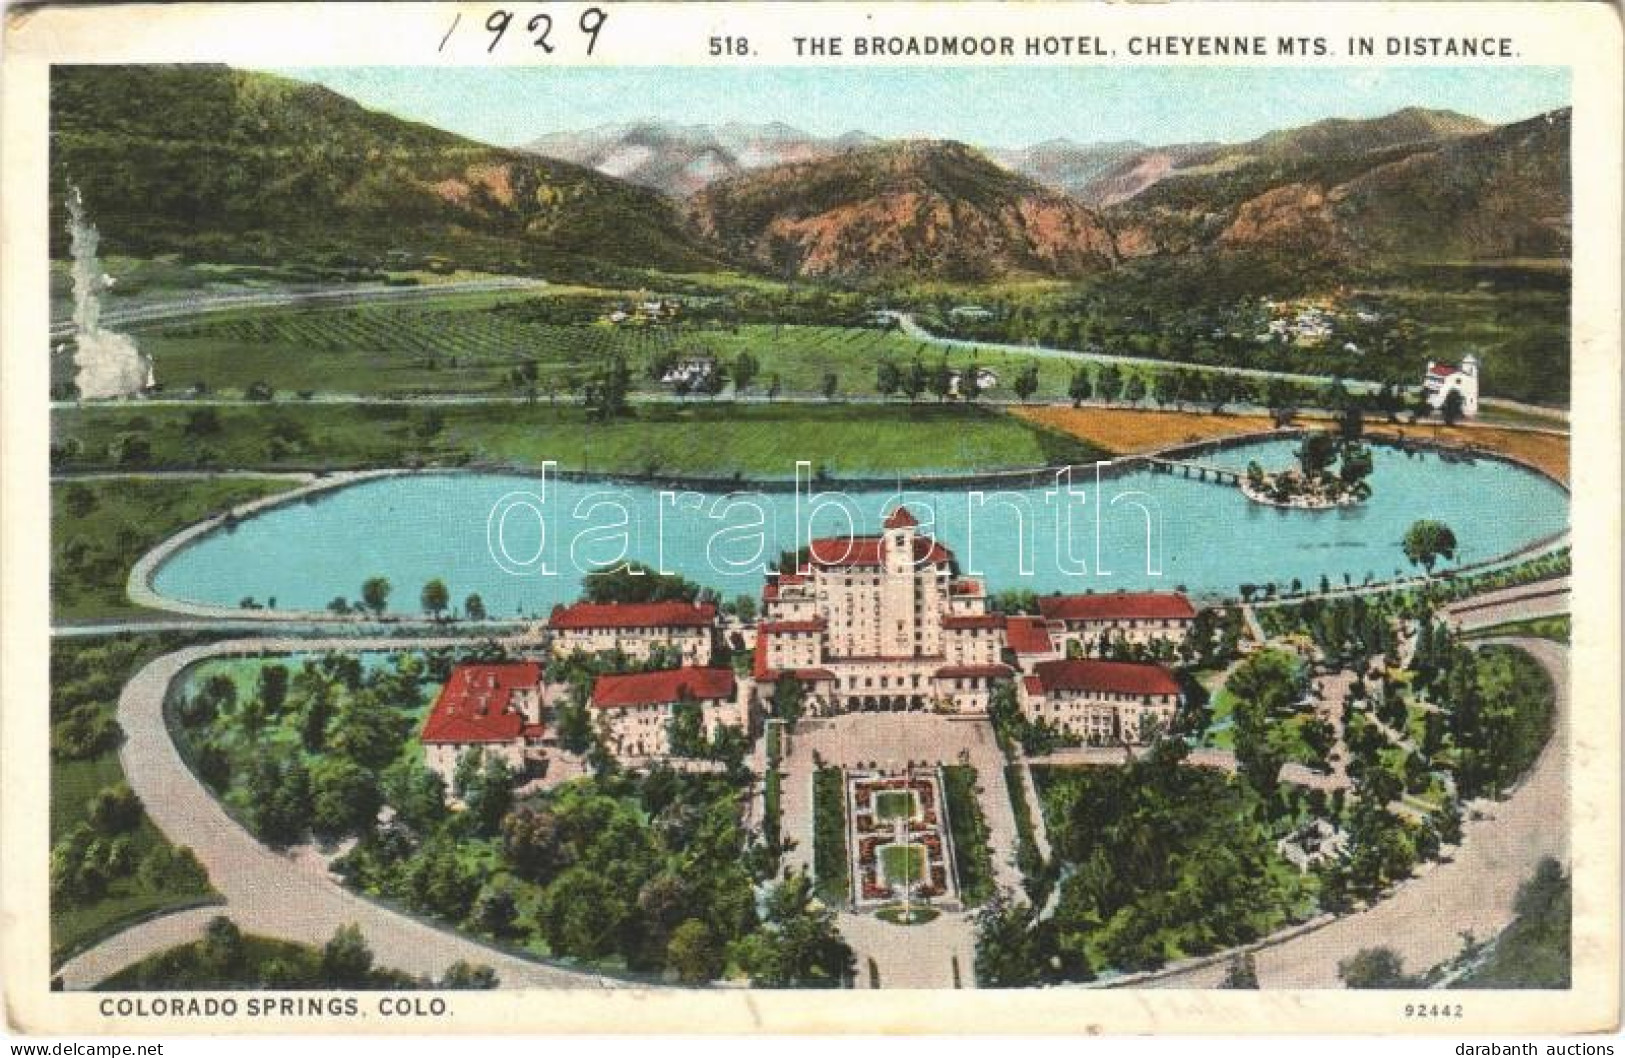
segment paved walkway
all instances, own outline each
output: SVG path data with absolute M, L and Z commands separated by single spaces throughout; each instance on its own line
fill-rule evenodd
M 1468 630 L 1490 627 L 1507 622 L 1571 613 L 1570 577 L 1562 576 L 1485 593 L 1447 605 L 1443 614 L 1457 630 Z
M 967 763 L 977 771 L 979 806 L 988 825 L 995 886 L 1020 896 L 1023 882 L 1016 862 L 1017 830 L 1004 771 L 1005 760 L 987 720 L 953 720 L 927 713 L 858 713 L 799 722 L 781 767 L 781 807 L 784 833 L 795 842 L 784 860 L 788 869 L 813 869 L 813 758 L 815 753 L 824 766 L 851 768 L 871 766 L 900 769 L 909 763 L 953 765 Z M 894 926 L 869 915 L 840 913 L 840 930 L 857 954 L 860 987 L 869 987 L 867 960 L 875 960 L 882 988 L 953 988 L 953 964 L 957 957 L 962 987 L 973 987 L 974 926 L 971 913 L 945 914 L 933 922 L 922 926 Z
M 874 988 L 868 963 L 873 960 L 880 989 L 954 989 L 956 962 L 960 988 L 974 988 L 974 925 L 971 913 L 946 913 L 930 923 L 911 926 L 891 925 L 869 914 L 839 913 L 838 928 L 857 954 L 856 985 L 863 989 Z
M 211 657 L 264 652 L 430 648 L 467 642 L 455 637 L 406 639 L 310 639 L 266 637 L 204 645 L 165 655 L 148 664 L 124 686 L 116 715 L 127 736 L 119 754 L 126 776 L 157 827 L 176 844 L 192 847 L 227 906 L 185 911 L 132 927 L 67 962 L 59 972 L 68 989 L 88 989 L 121 967 L 197 936 L 210 918 L 226 913 L 246 932 L 315 945 L 324 944 L 338 927 L 352 922 L 360 926 L 380 966 L 437 977 L 459 959 L 491 966 L 505 987 L 614 987 L 620 983 L 590 973 L 569 971 L 516 957 L 366 900 L 261 843 L 232 819 L 185 765 L 165 726 L 162 706 L 169 687 L 186 667 Z
M 1408 972 L 1420 972 L 1456 956 L 1462 947 L 1461 932 L 1469 931 L 1480 940 L 1495 936 L 1513 920 L 1516 891 L 1545 856 L 1567 863 L 1569 852 L 1568 758 L 1570 729 L 1568 648 L 1546 640 L 1520 637 L 1484 641 L 1514 645 L 1530 653 L 1549 672 L 1557 689 L 1553 735 L 1522 784 L 1504 801 L 1473 801 L 1468 808 L 1463 841 L 1448 861 L 1436 864 L 1370 909 L 1336 919 L 1327 926 L 1255 952 L 1259 984 L 1265 988 L 1340 988 L 1337 964 L 1360 950 L 1381 945 L 1395 949 Z M 1171 972 L 1139 986 L 1166 988 L 1215 988 L 1226 974 L 1227 960 L 1221 957 L 1209 965 Z

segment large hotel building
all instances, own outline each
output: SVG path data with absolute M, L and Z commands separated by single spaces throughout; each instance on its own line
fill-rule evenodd
M 725 725 L 753 733 L 784 677 L 801 682 L 809 711 L 817 716 L 860 711 L 921 711 L 972 717 L 986 714 L 996 685 L 1011 682 L 1020 712 L 1093 743 L 1138 743 L 1173 722 L 1181 697 L 1175 674 L 1160 664 L 1104 660 L 1116 644 L 1180 643 L 1188 633 L 1196 613 L 1183 595 L 1161 591 L 1042 596 L 1038 616 L 992 613 L 983 582 L 959 574 L 951 550 L 923 533 L 907 508 L 897 507 L 874 536 L 813 539 L 795 570 L 770 574 L 764 588 L 750 674 L 736 681 L 731 670 L 708 667 L 717 639 L 717 607 L 683 602 L 578 604 L 556 608 L 546 625 L 554 655 L 619 651 L 630 661 L 647 662 L 657 648 L 669 649 L 678 668 L 599 676 L 590 699 L 606 748 L 631 765 L 670 755 L 670 723 L 682 702 L 698 705 L 706 738 Z M 428 764 L 449 777 L 461 752 L 477 747 L 499 753 L 519 768 L 532 769 L 557 752 L 545 704 L 557 697 L 536 663 L 500 666 L 461 666 L 452 674 L 424 727 L 422 739 Z
M 958 575 L 951 550 L 918 532 L 918 522 L 905 507 L 891 512 L 878 536 L 812 540 L 798 570 L 770 575 L 763 596 L 753 671 L 759 697 L 770 700 L 777 679 L 791 674 L 804 684 L 815 712 L 927 710 L 957 714 L 985 713 L 997 682 L 1017 678 L 1017 699 L 1024 712 L 1094 741 L 1140 741 L 1148 715 L 1167 726 L 1177 708 L 1180 690 L 1171 672 L 1161 665 L 1098 661 L 1083 665 L 1066 662 L 1069 652 L 1098 654 L 1114 643 L 1181 642 L 1196 614 L 1183 594 L 1150 592 L 1042 597 L 1039 617 L 1007 616 L 991 612 L 983 583 Z

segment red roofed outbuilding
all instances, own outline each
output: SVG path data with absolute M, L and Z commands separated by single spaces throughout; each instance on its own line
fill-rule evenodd
M 1136 744 L 1146 741 L 1153 725 L 1166 731 L 1175 719 L 1181 698 L 1181 686 L 1172 671 L 1162 665 L 1086 659 L 1042 661 L 1033 666 L 1031 675 L 1021 682 L 1018 701 L 1025 716 L 1057 726 L 1093 744 L 1125 743 Z
M 547 623 L 555 654 L 566 655 L 578 651 L 593 653 L 619 650 L 634 660 L 646 660 L 657 645 L 675 648 L 686 664 L 707 664 L 712 658 L 718 613 L 715 604 L 669 601 L 648 603 L 579 603 L 555 608 Z
M 679 704 L 692 703 L 699 707 L 703 736 L 709 741 L 722 727 L 731 726 L 749 733 L 749 715 L 732 669 L 712 667 L 685 667 L 647 672 L 603 675 L 595 681 L 590 700 L 605 744 L 618 758 L 634 762 L 672 756 L 671 729 Z
M 534 661 L 493 664 L 467 664 L 454 667 L 425 720 L 420 736 L 427 766 L 450 784 L 459 758 L 474 747 L 504 760 L 516 771 L 523 771 L 540 758 L 546 739 L 542 721 L 543 667 Z
M 1064 651 L 1066 639 L 1078 639 L 1086 653 L 1099 653 L 1104 643 L 1115 642 L 1149 645 L 1159 641 L 1177 644 L 1184 640 L 1194 622 L 1196 611 L 1186 596 L 1176 592 L 1112 592 L 1083 594 L 1043 596 L 1039 598 L 1039 609 L 1058 648 Z

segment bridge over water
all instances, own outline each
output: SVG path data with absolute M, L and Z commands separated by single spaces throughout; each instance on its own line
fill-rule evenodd
M 1216 483 L 1239 486 L 1242 479 L 1241 473 L 1233 469 L 1191 460 L 1183 460 L 1159 457 L 1151 457 L 1147 459 L 1148 466 L 1155 472 L 1170 474 L 1179 474 L 1187 478 L 1194 478 L 1201 481 L 1211 480 Z

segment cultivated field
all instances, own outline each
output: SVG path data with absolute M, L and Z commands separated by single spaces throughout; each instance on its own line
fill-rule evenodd
M 1161 449 L 1186 442 L 1263 432 L 1272 429 L 1272 421 L 1266 415 L 1210 414 L 1116 408 L 1036 406 L 1013 409 L 1013 413 L 1024 420 L 1077 437 L 1116 454 L 1134 454 Z

